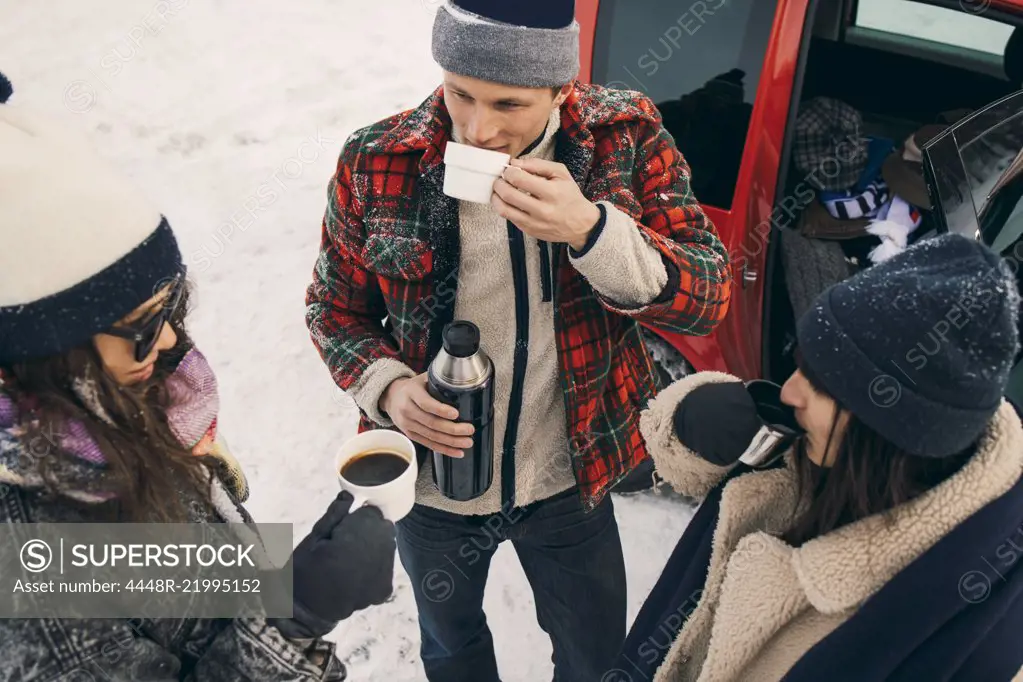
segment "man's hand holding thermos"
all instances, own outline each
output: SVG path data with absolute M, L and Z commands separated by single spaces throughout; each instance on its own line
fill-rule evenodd
M 379 402 L 380 408 L 408 438 L 434 451 L 453 457 L 463 457 L 463 450 L 473 447 L 472 436 L 475 430 L 472 424 L 456 422 L 460 414 L 456 408 L 436 400 L 427 390 L 427 372 L 417 376 L 394 380 L 383 393 Z
M 380 408 L 408 438 L 429 448 L 433 454 L 433 478 L 438 490 L 450 500 L 467 501 L 481 496 L 491 487 L 494 477 L 494 364 L 482 348 L 479 328 L 471 321 L 457 320 L 446 324 L 443 330 L 443 347 L 431 363 L 427 373 L 411 378 L 395 380 L 385 391 L 380 400 Z

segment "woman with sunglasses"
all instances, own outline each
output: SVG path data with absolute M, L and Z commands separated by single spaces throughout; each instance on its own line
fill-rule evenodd
M 199 523 L 252 522 L 242 504 L 249 494 L 244 476 L 217 434 L 218 386 L 208 363 L 189 338 L 184 327 L 188 293 L 178 245 L 167 221 L 80 139 L 33 112 L 0 104 L 0 523 L 159 522 Z M 7 682 L 82 681 L 301 681 L 345 679 L 345 670 L 323 637 L 354 611 L 385 602 L 391 593 L 395 550 L 393 525 L 370 505 L 348 514 L 353 499 L 346 492 L 336 498 L 291 555 L 294 594 L 292 618 L 72 619 L 0 619 L 0 680 Z
M 615 668 L 601 682 L 740 682 L 899 681 L 938 680 L 1007 682 L 1023 669 L 1023 428 L 1015 408 L 1002 398 L 1019 347 L 1017 331 L 1019 296 L 1011 272 L 992 251 L 966 237 L 946 235 L 918 245 L 825 291 L 797 323 L 798 368 L 771 400 L 761 381 L 749 386 L 724 372 L 702 372 L 680 379 L 658 395 L 641 415 L 641 427 L 660 475 L 682 493 L 704 499 L 636 619 Z M 784 436 L 772 451 L 759 449 L 765 433 Z

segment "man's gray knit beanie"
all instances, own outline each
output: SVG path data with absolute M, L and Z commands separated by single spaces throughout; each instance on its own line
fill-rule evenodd
M 574 16 L 574 0 L 448 0 L 437 12 L 433 30 L 432 49 L 434 59 L 445 71 L 482 80 L 521 87 L 558 87 L 571 82 L 577 77 L 580 66 L 579 55 L 579 25 Z

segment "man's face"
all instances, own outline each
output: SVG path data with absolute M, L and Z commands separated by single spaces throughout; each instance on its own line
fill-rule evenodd
M 503 152 L 515 158 L 541 134 L 553 108 L 560 106 L 571 90 L 571 85 L 567 85 L 556 92 L 550 88 L 513 87 L 444 72 L 444 99 L 459 140 L 468 145 Z

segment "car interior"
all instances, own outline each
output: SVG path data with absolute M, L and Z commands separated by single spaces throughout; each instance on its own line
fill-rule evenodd
M 817 96 L 839 97 L 863 112 L 866 132 L 901 140 L 922 125 L 939 120 L 942 113 L 965 109 L 976 109 L 1019 89 L 1023 83 L 1023 29 L 1013 30 L 1002 55 L 977 54 L 969 48 L 872 29 L 865 29 L 849 24 L 834 26 L 836 9 L 850 4 L 821 2 L 816 15 L 803 75 L 801 100 L 805 101 Z M 955 2 L 952 9 L 935 5 L 943 14 L 956 12 L 967 15 Z M 992 64 L 996 65 L 998 74 L 992 73 Z
M 777 201 L 791 195 L 806 176 L 794 163 L 792 149 L 795 122 L 801 109 L 817 98 L 835 98 L 856 109 L 862 117 L 862 129 L 867 137 L 885 140 L 897 147 L 916 131 L 928 125 L 947 126 L 963 119 L 966 115 L 1023 88 L 1023 28 L 1012 25 L 1023 20 L 989 9 L 979 17 L 968 2 L 911 2 L 907 0 L 885 0 L 891 4 L 911 5 L 921 17 L 936 19 L 932 25 L 876 28 L 859 24 L 860 3 L 877 5 L 879 0 L 821 0 L 815 5 L 812 32 L 806 37 L 793 97 Z M 806 238 L 800 234 L 798 213 L 785 218 L 786 230 L 775 227 L 769 246 L 765 296 L 764 375 L 779 382 L 794 370 L 794 322 L 805 302 L 830 284 L 872 264 L 863 254 L 881 241 L 873 235 L 850 239 Z M 963 22 L 961 34 L 973 25 L 988 38 L 982 49 L 964 43 L 950 30 L 939 38 L 906 33 L 937 33 L 939 23 Z M 919 225 L 912 233 L 908 243 L 935 233 L 944 227 L 931 210 L 922 210 Z M 1023 140 L 1018 135 L 1005 142 L 1020 151 Z M 992 22 L 986 27 L 977 21 Z
M 863 134 L 897 145 L 926 124 L 951 124 L 970 112 L 1023 88 L 1023 15 L 1011 16 L 989 7 L 989 0 L 810 0 L 809 31 L 804 31 L 774 205 L 782 207 L 807 176 L 793 163 L 793 128 L 801 107 L 818 98 L 837 98 L 860 113 Z M 592 57 L 592 80 L 608 87 L 642 91 L 655 102 L 669 131 L 692 169 L 692 189 L 701 204 L 731 210 L 767 47 L 772 38 L 776 3 L 757 0 L 698 0 L 692 3 L 667 3 L 662 0 L 600 0 Z M 763 377 L 781 383 L 794 371 L 796 302 L 801 306 L 840 276 L 847 276 L 863 265 L 863 248 L 852 248 L 855 267 L 850 265 L 850 239 L 841 245 L 822 239 L 798 239 L 803 249 L 786 249 L 784 235 L 798 234 L 797 216 L 792 214 L 790 223 L 775 225 L 768 243 L 764 285 Z M 691 371 L 681 353 L 654 333 L 644 333 L 664 386 Z M 1023 209 L 1017 210 L 1010 192 L 1003 192 L 1007 229 L 991 228 L 997 247 L 1013 250 L 1023 273 Z M 1023 362 L 1017 362 L 1009 393 L 1023 404 Z M 925 211 L 910 240 L 936 232 L 935 219 Z M 1011 185 L 1023 197 L 1023 158 L 1020 154 L 1018 179 Z M 1023 126 L 1015 126 L 1019 138 L 1007 142 L 1018 152 L 1023 146 Z M 650 474 L 637 469 L 639 478 Z
M 1023 13 L 1009 14 L 990 6 L 990 0 L 811 0 L 801 41 L 775 198 L 775 222 L 768 243 L 764 280 L 763 377 L 782 382 L 794 371 L 795 318 L 822 289 L 881 258 L 879 244 L 890 252 L 934 233 L 941 227 L 931 209 L 904 201 L 899 213 L 902 243 L 866 231 L 873 218 L 890 224 L 896 196 L 905 194 L 871 161 L 848 194 L 863 191 L 866 176 L 876 172 L 885 182 L 885 190 L 860 218 L 860 226 L 845 233 L 849 222 L 822 217 L 829 230 L 807 229 L 804 217 L 811 206 L 834 216 L 834 189 L 817 186 L 806 201 L 807 171 L 801 170 L 794 151 L 800 114 L 815 102 L 830 101 L 847 114 L 852 110 L 860 136 L 869 139 L 870 158 L 906 157 L 908 138 L 925 145 L 914 136 L 926 127 L 943 129 L 980 108 L 1023 88 Z M 732 205 L 768 45 L 774 37 L 777 3 L 758 0 L 702 0 L 692 3 L 667 3 L 662 0 L 600 0 L 592 56 L 592 80 L 610 87 L 641 91 L 652 99 L 692 170 L 692 191 L 702 204 L 729 211 Z M 686 373 L 685 359 L 671 346 L 651 333 L 647 338 L 659 369 L 667 368 L 665 382 Z M 1023 126 L 1013 126 L 1014 133 L 1000 140 L 1014 154 L 1023 148 Z M 915 165 L 909 170 L 924 197 L 928 192 Z M 1023 234 L 1022 210 L 1010 222 Z

